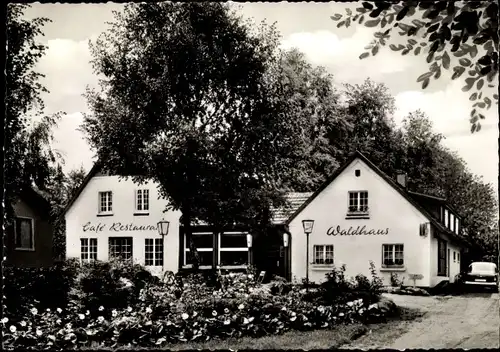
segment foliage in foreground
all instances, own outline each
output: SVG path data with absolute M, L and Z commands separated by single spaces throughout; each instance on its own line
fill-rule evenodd
M 462 91 L 477 90 L 470 95 L 469 100 L 474 102 L 471 112 L 471 132 L 479 131 L 481 127 L 480 120 L 485 118 L 481 110 L 491 108 L 492 100 L 484 88 L 496 88 L 495 80 L 498 76 L 498 46 L 499 42 L 498 29 L 498 3 L 494 1 L 378 1 L 374 3 L 364 2 L 353 12 L 346 8 L 346 15 L 336 14 L 330 18 L 338 22 L 337 27 L 347 26 L 357 22 L 368 27 L 380 27 L 381 31 L 377 31 L 374 35 L 375 39 L 366 47 L 369 51 L 361 54 L 360 59 L 376 54 L 391 38 L 392 28 L 398 28 L 400 37 L 408 37 L 406 45 L 400 44 L 390 44 L 391 51 L 399 51 L 403 56 L 411 53 L 417 56 L 425 53 L 429 71 L 419 76 L 416 82 L 422 82 L 422 88 L 426 89 L 432 78 L 440 79 L 442 70 L 450 70 L 453 56 L 459 61 L 452 68 L 452 79 L 457 79 L 467 71 L 468 76 Z M 498 105 L 498 93 L 493 93 L 492 98 Z M 415 18 L 419 14 L 421 19 Z
M 155 280 L 144 274 L 141 267 L 117 262 L 83 266 L 74 277 L 77 283 L 68 296 L 68 304 L 51 308 L 25 301 L 26 309 L 15 310 L 22 313 L 6 315 L 2 321 L 5 330 L 4 343 L 6 348 L 48 348 L 56 350 L 79 347 L 116 347 L 130 344 L 142 347 L 151 347 L 187 341 L 204 341 L 209 339 L 246 336 L 255 337 L 281 333 L 290 330 L 307 330 L 329 328 L 344 323 L 373 321 L 382 318 L 383 314 L 376 303 L 378 283 L 361 277 L 348 281 L 342 274 L 342 269 L 334 271 L 329 277 L 332 282 L 316 290 L 316 295 L 307 296 L 302 285 L 291 285 L 286 292 L 275 287 L 286 284 L 279 280 L 265 285 L 257 283 L 255 274 L 231 274 L 217 275 L 214 282 L 207 281 L 201 274 L 175 279 L 172 275 L 164 280 Z M 338 287 L 334 300 L 328 292 L 328 288 Z M 116 291 L 115 300 L 110 300 L 112 289 Z M 372 291 L 372 298 L 362 293 Z M 119 290 L 125 290 L 128 294 L 119 294 Z M 344 291 L 343 295 L 339 293 L 340 287 Z

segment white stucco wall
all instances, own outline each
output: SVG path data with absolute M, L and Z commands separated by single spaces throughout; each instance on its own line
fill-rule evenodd
M 293 238 L 291 242 L 292 278 L 303 279 L 306 273 L 306 237 L 303 232 L 302 219 L 315 219 L 314 232 L 310 235 L 309 254 L 311 264 L 313 257 L 313 246 L 334 244 L 334 262 L 336 266 L 346 265 L 346 275 L 353 276 L 360 273 L 370 277 L 369 268 L 369 260 L 373 261 L 385 284 L 390 286 L 390 273 L 396 272 L 406 285 L 414 284 L 408 278 L 408 274 L 420 274 L 424 277 L 416 282 L 417 286 L 429 286 L 431 282 L 430 244 L 432 235 L 420 236 L 420 225 L 429 221 L 403 197 L 360 159 L 356 159 L 299 214 L 290 224 L 290 230 Z M 370 211 L 370 219 L 345 219 L 348 208 L 348 191 L 359 191 L 367 190 L 369 194 L 368 204 Z M 382 244 L 404 244 L 404 256 L 405 268 L 401 271 L 385 271 L 382 267 Z M 388 229 L 388 235 L 347 235 L 327 236 L 328 228 L 338 226 L 344 230 L 365 226 L 367 231 L 374 229 L 375 231 Z M 319 268 L 309 264 L 309 281 L 321 282 L 332 268 Z M 355 169 L 361 170 L 361 176 L 355 177 Z
M 139 186 L 133 183 L 131 179 L 127 180 L 120 180 L 118 176 L 95 176 L 89 182 L 80 195 L 65 215 L 66 225 L 66 254 L 68 258 L 75 257 L 80 259 L 80 238 L 97 238 L 98 244 L 97 260 L 108 261 L 109 237 L 133 237 L 133 253 L 134 261 L 143 265 L 145 264 L 145 238 L 160 238 L 156 228 L 158 221 L 163 219 L 170 221 L 169 232 L 164 241 L 164 270 L 178 272 L 179 238 L 179 224 L 180 212 L 176 211 L 163 212 L 167 203 L 165 199 L 158 199 L 158 193 L 156 185 L 152 182 Z M 149 215 L 134 216 L 135 206 L 135 192 L 137 188 L 144 189 L 149 189 Z M 98 216 L 98 194 L 102 191 L 113 191 L 113 216 Z M 135 231 L 120 230 L 120 225 L 132 224 L 138 226 L 151 226 L 155 229 Z M 162 266 L 148 267 L 153 273 L 160 274 Z M 100 231 L 84 230 L 84 226 L 90 227 L 89 223 L 94 227 L 99 227 Z

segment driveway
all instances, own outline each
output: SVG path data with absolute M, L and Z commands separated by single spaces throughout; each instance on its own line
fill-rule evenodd
M 407 323 L 403 330 L 396 334 L 384 333 L 389 338 L 385 340 L 368 336 L 361 338 L 347 348 L 386 348 L 403 350 L 409 348 L 437 349 L 450 348 L 470 349 L 475 348 L 500 348 L 500 318 L 499 295 L 495 293 L 476 292 L 478 293 L 467 293 L 457 296 L 439 296 L 423 297 L 385 294 L 385 296 L 393 300 L 398 306 L 417 309 L 424 313 L 422 317 Z

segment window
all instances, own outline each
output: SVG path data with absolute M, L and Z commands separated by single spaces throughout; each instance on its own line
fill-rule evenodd
M 349 205 L 348 212 L 351 213 L 357 213 L 361 212 L 366 213 L 368 212 L 368 192 L 366 191 L 352 191 L 354 192 L 349 192 Z
M 360 177 L 361 172 L 359 171 L 361 170 L 357 169 L 355 171 L 355 175 L 356 177 Z
M 444 224 L 447 228 L 448 227 L 449 221 L 449 213 L 448 209 L 444 209 Z
M 21 250 L 34 250 L 34 219 L 30 218 L 18 217 L 15 220 L 14 232 L 15 234 L 15 248 Z
M 91 262 L 97 260 L 97 238 L 82 238 L 80 239 L 81 245 L 81 261 L 84 262 Z
M 446 276 L 447 271 L 446 258 L 447 248 L 446 241 L 439 239 L 438 240 L 438 276 Z
M 455 217 L 455 227 L 454 232 L 457 234 L 459 234 L 459 219 Z
M 241 232 L 226 232 L 219 235 L 219 254 L 218 252 L 219 265 L 223 267 L 226 266 L 244 266 L 248 264 L 248 249 L 246 235 L 248 234 Z
M 135 196 L 136 202 L 136 206 L 135 208 L 136 212 L 143 213 L 147 213 L 149 210 L 149 190 L 147 189 L 138 189 L 140 190 L 136 190 L 136 198 Z
M 450 224 L 449 229 L 454 232 L 455 230 L 455 218 L 453 214 L 451 212 L 450 214 Z
M 145 266 L 163 266 L 163 238 L 149 238 L 145 240 Z
M 453 262 L 456 262 L 456 253 L 457 252 L 453 251 Z
M 404 267 L 404 244 L 383 244 L 383 268 L 400 268 Z
M 109 237 L 109 259 L 119 259 L 132 260 L 132 237 Z
M 200 263 L 199 262 L 200 267 L 206 266 L 212 267 L 213 261 L 213 233 L 192 233 L 192 239 L 198 252 Z M 184 244 L 185 250 L 184 261 L 184 265 L 191 264 L 191 253 L 189 247 L 189 243 L 187 243 L 186 237 L 184 234 Z
M 223 267 L 245 267 L 248 263 L 248 251 L 246 233 L 242 232 L 226 232 L 222 234 L 219 234 L 218 243 L 218 248 L 215 249 L 219 265 Z M 200 263 L 200 267 L 212 267 L 213 263 L 214 248 L 213 247 L 213 234 L 208 232 L 206 233 L 193 233 L 193 240 L 198 252 Z M 184 265 L 191 264 L 191 257 L 189 245 L 184 237 L 185 248 Z
M 313 249 L 313 264 L 320 264 L 333 265 L 334 261 L 334 249 L 333 245 L 315 245 Z
M 99 192 L 99 213 L 102 214 L 108 214 L 112 213 L 112 193 L 111 191 L 108 191 L 104 192 Z

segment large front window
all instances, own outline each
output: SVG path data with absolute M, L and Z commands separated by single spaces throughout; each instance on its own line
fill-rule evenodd
M 18 217 L 15 220 L 15 225 L 14 229 L 15 235 L 15 248 L 19 250 L 34 250 L 34 220 L 30 218 Z
M 366 191 L 350 191 L 349 195 L 348 214 L 360 214 L 358 213 L 367 214 L 368 212 L 368 192 Z
M 438 239 L 438 276 L 447 276 L 447 260 L 446 256 L 447 250 L 447 242 L 441 239 Z
M 384 244 L 382 250 L 383 248 L 383 261 L 382 266 L 385 268 L 404 268 L 404 244 Z
M 120 259 L 131 260 L 133 252 L 132 251 L 132 244 L 133 242 L 132 237 L 109 237 L 109 259 Z
M 226 232 L 220 235 L 219 233 L 218 245 L 215 249 L 219 265 L 224 268 L 237 267 L 242 267 L 248 264 L 248 250 L 246 237 L 246 233 L 242 232 Z M 211 268 L 214 260 L 213 233 L 206 232 L 200 233 L 194 232 L 192 237 L 200 259 L 200 268 Z M 192 258 L 189 244 L 184 236 L 184 254 L 184 265 L 190 264 Z
M 145 240 L 145 266 L 163 266 L 163 238 L 149 238 Z
M 222 267 L 233 266 L 245 266 L 248 262 L 248 249 L 247 244 L 246 233 L 236 232 L 227 232 L 219 235 L 219 263 Z
M 80 239 L 81 245 L 81 261 L 84 262 L 91 262 L 97 260 L 97 238 L 82 238 Z
M 334 262 L 334 249 L 333 245 L 314 245 L 313 252 L 313 264 L 321 264 L 332 265 Z

